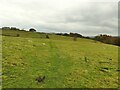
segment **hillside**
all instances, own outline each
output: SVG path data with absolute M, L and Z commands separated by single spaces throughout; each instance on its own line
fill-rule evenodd
M 118 71 L 119 73 L 118 66 L 118 46 L 111 45 L 93 41 L 88 39 L 78 38 L 77 41 L 73 41 L 72 37 L 59 36 L 51 34 L 49 34 L 49 39 L 45 39 L 45 34 L 35 32 L 15 31 L 14 30 L 10 31 L 4 30 L 2 34 L 3 34 L 2 39 L 2 71 L 2 75 L 3 83 L 2 81 L 3 88 L 117 88 L 118 86 Z M 45 79 L 41 82 L 39 82 L 35 79 L 40 76 L 41 77 L 45 76 Z M 16 37 L 17 34 L 20 34 L 20 36 Z

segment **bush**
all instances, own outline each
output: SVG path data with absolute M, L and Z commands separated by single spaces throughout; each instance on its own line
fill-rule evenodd
M 35 32 L 37 31 L 33 28 L 30 28 L 29 31 Z
M 17 38 L 18 37 L 21 35 L 17 34 Z
M 69 36 L 69 34 L 65 33 L 64 32 L 63 36 Z
M 2 27 L 2 30 L 10 30 L 10 27 Z
M 15 27 L 12 27 L 9 29 L 14 30 L 21 30 Z
M 94 40 L 102 42 L 107 44 L 111 44 L 120 46 L 120 38 L 118 37 L 114 37 L 107 35 L 102 35 L 102 34 L 98 36 L 95 36 Z
M 73 37 L 77 37 L 81 38 L 84 37 L 80 34 L 76 33 L 72 33 L 70 32 L 69 36 Z
M 49 39 L 49 37 L 50 36 L 46 35 L 46 38 Z
M 77 41 L 77 37 L 73 37 L 73 41 Z

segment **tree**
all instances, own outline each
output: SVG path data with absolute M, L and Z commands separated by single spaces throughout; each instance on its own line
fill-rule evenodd
M 65 33 L 64 32 L 63 36 L 69 36 L 69 34 Z
M 33 28 L 30 28 L 29 31 L 35 32 L 37 31 Z
M 109 35 L 104 34 L 106 35 L 99 34 L 101 35 L 95 36 L 94 40 L 96 40 L 104 43 L 116 45 L 120 46 L 120 38 L 118 37 L 113 37 Z
M 11 30 L 19 30 L 19 29 L 15 27 L 11 27 Z
M 84 37 L 80 34 L 76 33 L 71 33 L 71 31 L 69 35 L 72 37 L 77 37 L 81 38 Z
M 2 30 L 10 30 L 10 27 L 2 27 Z

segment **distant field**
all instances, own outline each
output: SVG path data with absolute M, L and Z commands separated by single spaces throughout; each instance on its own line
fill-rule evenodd
M 77 41 L 73 41 L 73 38 L 69 37 L 53 35 L 49 35 L 50 39 L 46 39 L 44 34 L 30 32 L 18 31 L 3 31 L 3 34 L 8 35 L 12 35 L 10 36 L 2 36 L 2 73 L 3 71 L 2 75 L 3 83 L 2 81 L 3 88 L 117 88 L 118 86 L 118 71 L 119 73 L 118 66 L 118 46 L 111 45 L 93 41 L 93 40 L 79 38 Z M 35 79 L 40 76 L 45 76 L 45 78 L 43 82 L 37 82 Z M 21 37 L 16 37 L 15 35 L 19 33 Z

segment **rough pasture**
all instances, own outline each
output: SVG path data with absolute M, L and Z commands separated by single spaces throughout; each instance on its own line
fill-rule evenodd
M 3 88 L 117 88 L 118 86 L 118 71 L 119 73 L 118 66 L 118 46 L 111 45 L 105 44 L 98 42 L 95 43 L 94 41 L 86 39 L 79 39 L 78 37 L 77 41 L 73 41 L 73 38 L 61 36 L 51 35 L 49 35 L 50 39 L 33 38 L 19 37 L 15 37 L 3 36 L 3 40 L 2 44 L 3 52 L 2 50 L 3 55 L 2 64 L 2 70 Z M 44 75 L 46 77 L 43 79 Z M 37 81 L 39 80 L 40 82 Z

